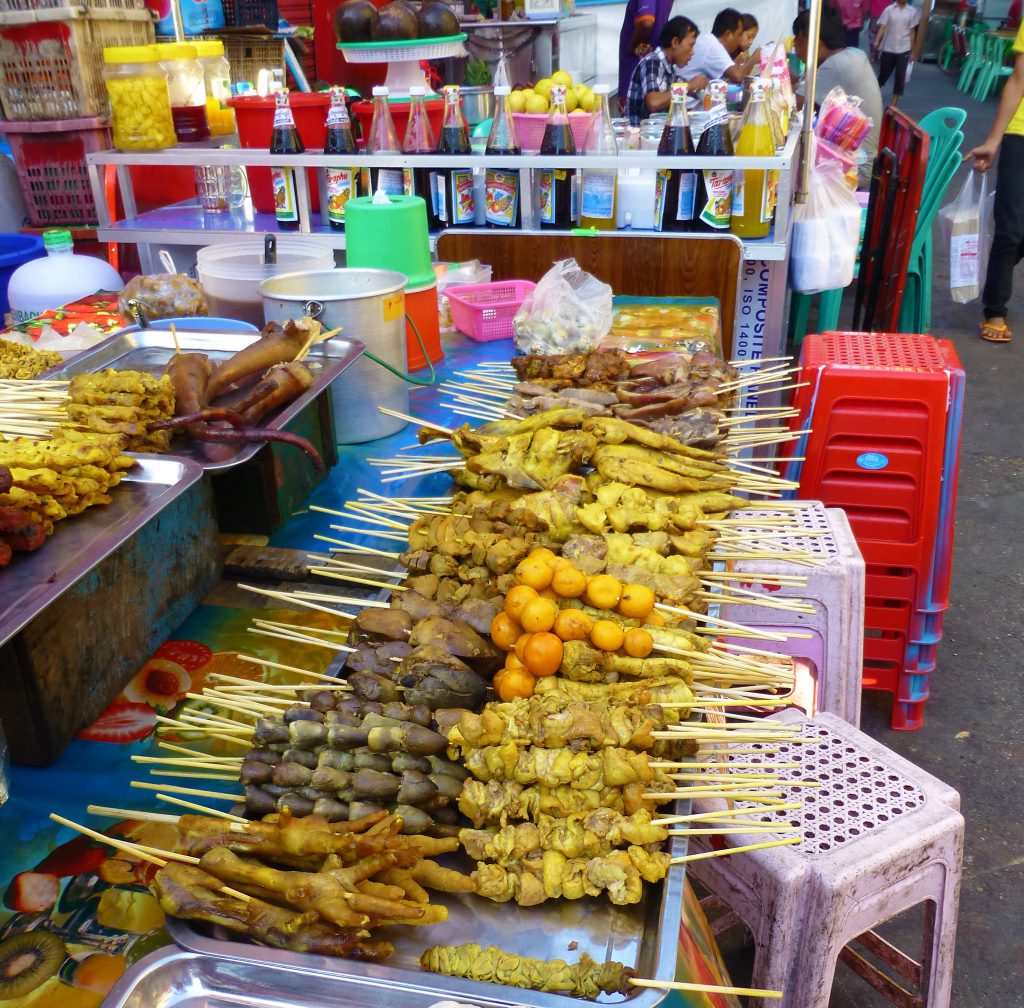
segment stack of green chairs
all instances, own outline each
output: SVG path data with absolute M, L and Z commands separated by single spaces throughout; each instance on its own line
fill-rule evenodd
M 951 180 L 962 162 L 961 149 L 965 137 L 960 129 L 966 119 L 966 110 L 947 106 L 934 111 L 920 120 L 920 126 L 929 136 L 929 157 L 909 263 L 898 331 L 915 334 L 929 332 L 931 317 L 931 292 L 933 253 L 931 233 L 934 219 Z M 799 348 L 806 334 L 812 296 L 794 292 L 791 297 L 790 314 L 790 333 L 795 349 Z M 844 288 L 820 292 L 817 332 L 834 331 L 838 325 Z
M 989 31 L 988 26 L 983 22 L 978 22 L 966 29 L 967 35 L 967 55 L 963 61 L 957 83 L 957 88 L 965 93 L 971 90 L 986 59 L 986 50 L 982 40 Z
M 980 41 L 983 53 L 982 63 L 977 73 L 975 82 L 970 93 L 975 100 L 984 101 L 997 89 L 999 84 L 1012 74 L 1013 68 L 1005 64 L 1005 43 L 1003 38 L 994 34 L 985 34 Z
M 905 285 L 898 332 L 920 334 L 930 331 L 933 269 L 932 224 L 950 183 L 962 163 L 962 148 L 964 136 L 960 128 L 966 120 L 966 110 L 950 107 L 934 110 L 920 121 L 921 127 L 929 134 L 930 142 L 928 163 Z

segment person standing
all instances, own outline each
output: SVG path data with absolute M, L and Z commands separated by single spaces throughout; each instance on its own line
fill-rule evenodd
M 625 100 L 633 73 L 640 59 L 652 51 L 659 39 L 663 28 L 671 14 L 673 0 L 628 0 L 620 33 L 618 94 L 621 100 Z
M 834 8 L 841 18 L 844 30 L 846 47 L 858 47 L 861 33 L 865 18 L 865 5 L 863 0 L 833 0 Z
M 869 0 L 868 7 L 869 20 L 868 25 L 868 42 L 871 61 L 877 63 L 878 59 L 878 50 L 875 41 L 877 33 L 878 23 L 882 13 L 892 0 Z
M 920 18 L 920 11 L 906 0 L 896 0 L 884 9 L 879 19 L 875 45 L 879 52 L 879 65 L 878 82 L 881 89 L 891 76 L 895 75 L 892 104 L 896 105 L 904 92 L 911 54 Z
M 990 169 L 998 152 L 999 164 L 993 212 L 994 234 L 982 296 L 983 319 L 979 329 L 980 338 L 990 342 L 1007 343 L 1013 338 L 1006 317 L 1012 291 L 1014 268 L 1024 257 L 1024 101 L 1024 26 L 1018 32 L 1012 48 L 1016 56 L 1012 75 L 1006 80 L 995 117 L 985 142 L 968 152 L 964 160 L 973 159 L 975 172 L 984 173 Z

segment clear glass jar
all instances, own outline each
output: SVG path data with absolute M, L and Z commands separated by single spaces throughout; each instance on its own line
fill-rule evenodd
M 224 43 L 220 40 L 198 40 L 194 44 L 204 71 L 206 97 L 207 119 L 211 134 L 215 136 L 230 135 L 236 131 L 234 110 L 228 107 L 227 103 L 231 95 L 230 65 L 225 55 Z
M 103 74 L 112 114 L 113 143 L 115 148 L 122 151 L 161 149 L 175 146 L 177 141 L 171 111 L 167 74 L 160 62 L 160 57 L 154 45 L 122 47 L 106 47 L 103 52 L 104 63 Z
M 172 118 L 176 135 L 180 142 L 191 142 L 207 139 L 210 135 L 206 111 L 206 93 L 204 69 L 199 60 L 195 45 L 180 43 L 163 43 L 157 45 L 162 65 L 167 72 Z

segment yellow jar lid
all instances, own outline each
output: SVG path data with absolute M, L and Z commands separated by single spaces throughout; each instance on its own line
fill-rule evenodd
M 223 41 L 215 39 L 213 40 L 199 40 L 193 43 L 199 57 L 214 57 L 224 55 L 225 50 Z
M 172 59 L 192 60 L 198 58 L 195 44 L 177 43 L 159 43 L 155 46 L 159 52 L 160 58 L 164 60 Z
M 123 46 L 105 47 L 103 51 L 103 58 L 105 63 L 149 63 L 159 61 L 161 57 L 156 46 L 151 44 L 142 46 Z

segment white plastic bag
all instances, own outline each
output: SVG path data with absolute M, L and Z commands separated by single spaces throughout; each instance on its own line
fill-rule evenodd
M 527 297 L 514 319 L 515 345 L 521 352 L 549 354 L 582 353 L 593 349 L 610 330 L 613 316 L 611 287 L 581 269 L 574 259 L 557 261 Z
M 846 183 L 842 164 L 832 159 L 815 163 L 811 171 L 807 203 L 795 205 L 790 260 L 790 285 L 794 291 L 807 294 L 846 287 L 852 282 L 860 237 L 861 209 L 854 193 Z
M 939 211 L 939 223 L 943 241 L 949 252 L 950 264 L 950 291 L 952 299 L 958 303 L 967 303 L 979 297 L 983 285 L 991 241 L 992 205 L 995 193 L 988 194 L 987 175 L 970 171 L 957 197 Z

